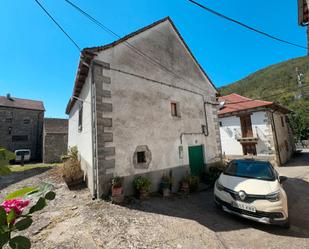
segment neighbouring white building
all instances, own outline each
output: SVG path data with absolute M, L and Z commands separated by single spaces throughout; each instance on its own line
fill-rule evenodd
M 132 194 L 132 179 L 137 175 L 146 175 L 152 179 L 152 191 L 156 190 L 163 174 L 171 174 L 176 184 L 189 171 L 194 174 L 198 174 L 208 166 L 221 160 L 221 149 L 218 116 L 218 103 L 216 99 L 217 90 L 192 54 L 170 18 L 165 18 L 110 44 L 104 46 L 84 49 L 81 56 L 72 96 L 65 111 L 69 116 L 69 127 L 68 146 L 78 146 L 81 161 L 86 177 L 88 186 L 95 198 L 107 195 L 110 190 L 111 178 L 117 176 L 123 177 L 125 194 Z
M 278 166 L 282 165 L 290 159 L 295 149 L 291 127 L 290 127 L 287 114 L 291 111 L 275 102 L 264 101 L 251 99 L 234 93 L 219 98 L 221 108 L 219 112 L 220 135 L 221 135 L 222 152 L 225 158 L 230 159 L 246 155 L 252 155 L 260 158 L 269 160 L 273 163 Z

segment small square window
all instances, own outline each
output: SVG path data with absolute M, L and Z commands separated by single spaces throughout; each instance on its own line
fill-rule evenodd
M 12 137 L 12 142 L 27 142 L 28 140 L 28 136 L 26 135 L 15 135 L 13 136 Z
M 171 115 L 174 117 L 180 117 L 179 104 L 175 102 L 172 102 L 171 105 Z
M 147 152 L 144 151 L 140 151 L 142 152 L 137 152 L 137 163 L 146 163 L 146 154 L 145 153 Z
M 10 117 L 9 117 L 5 119 L 5 122 L 8 123 L 12 123 L 13 119 Z

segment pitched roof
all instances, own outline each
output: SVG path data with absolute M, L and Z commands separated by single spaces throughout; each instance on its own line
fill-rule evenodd
M 219 101 L 224 103 L 223 108 L 221 108 L 218 114 L 220 115 L 247 110 L 250 109 L 254 109 L 260 107 L 268 107 L 274 109 L 279 109 L 284 113 L 288 113 L 291 111 L 290 110 L 278 104 L 278 103 L 260 100 L 251 99 L 240 95 L 235 93 L 232 93 L 232 94 L 220 97 L 219 96 Z
M 44 105 L 42 101 L 32 100 L 28 99 L 24 99 L 7 96 L 0 96 L 0 106 L 13 108 L 26 109 L 34 110 L 45 111 Z
M 202 72 L 209 81 L 216 91 L 217 89 L 209 77 L 201 66 L 196 59 L 188 46 L 174 24 L 170 17 L 166 17 L 153 23 L 140 29 L 125 36 L 111 43 L 106 45 L 88 48 L 83 49 L 81 55 L 77 73 L 76 77 L 72 96 L 79 96 L 79 95 L 89 71 L 89 67 L 88 66 L 97 53 L 116 46 L 117 45 L 127 41 L 129 39 L 166 21 L 170 23 L 177 34 L 192 57 L 195 62 L 198 66 Z M 66 110 L 66 114 L 68 114 L 73 105 L 76 100 L 71 98 L 67 106 Z

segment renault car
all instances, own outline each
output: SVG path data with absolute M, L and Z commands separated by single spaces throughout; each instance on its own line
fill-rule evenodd
M 215 201 L 218 207 L 229 213 L 234 214 L 249 219 L 263 223 L 281 225 L 285 227 L 289 227 L 287 196 L 282 186 L 282 182 L 288 178 L 280 176 L 271 164 L 267 161 L 250 160 L 244 159 L 240 159 L 238 160 L 232 160 L 221 174 L 215 183 L 214 192 Z

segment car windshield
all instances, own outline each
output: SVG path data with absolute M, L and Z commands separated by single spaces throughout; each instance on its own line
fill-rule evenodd
M 272 181 L 276 179 L 274 170 L 273 169 L 270 163 L 266 162 L 256 161 L 237 160 L 230 162 L 230 163 L 224 172 L 224 174 L 234 176 L 248 178 L 252 178 L 256 179 Z

